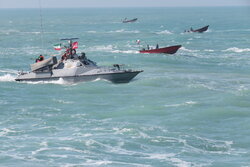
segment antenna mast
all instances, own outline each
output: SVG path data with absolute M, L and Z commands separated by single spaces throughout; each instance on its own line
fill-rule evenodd
M 40 15 L 40 19 L 41 33 L 41 37 L 40 35 L 41 39 L 42 48 L 44 51 L 44 41 L 43 37 L 44 33 L 43 24 L 42 9 L 41 4 L 41 0 L 39 0 L 39 7 Z

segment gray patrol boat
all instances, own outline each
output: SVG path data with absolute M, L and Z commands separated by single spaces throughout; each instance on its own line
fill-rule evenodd
M 58 80 L 61 78 L 67 82 L 73 83 L 80 82 L 91 81 L 99 79 L 110 81 L 114 83 L 127 83 L 131 81 L 136 75 L 144 71 L 140 70 L 123 69 L 122 65 L 114 64 L 113 67 L 103 67 L 99 66 L 94 62 L 88 59 L 85 55 L 86 54 L 82 52 L 80 56 L 76 54 L 76 50 L 74 50 L 78 47 L 73 45 L 77 42 L 72 43 L 72 40 L 75 40 L 79 38 L 72 38 L 68 39 L 61 39 L 69 41 L 69 46 L 65 46 L 66 51 L 62 56 L 60 61 L 58 61 L 56 56 L 52 56 L 51 58 L 47 59 L 31 64 L 31 72 L 20 72 L 15 80 L 18 81 L 53 81 Z

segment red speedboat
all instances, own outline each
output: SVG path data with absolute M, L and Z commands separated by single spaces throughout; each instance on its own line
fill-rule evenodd
M 176 53 L 181 46 L 182 45 L 174 45 L 176 46 L 164 47 L 165 48 L 151 49 L 148 50 L 144 49 L 140 50 L 140 53 L 159 53 L 172 54 Z

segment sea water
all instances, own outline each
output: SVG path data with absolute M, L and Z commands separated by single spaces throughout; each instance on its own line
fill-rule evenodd
M 90 8 L 68 9 L 42 9 L 41 13 L 36 9 L 0 9 L 0 149 L 0 166 L 38 167 L 47 166 L 105 166 L 164 167 L 168 166 L 187 167 L 214 166 L 219 167 L 240 166 L 245 167 L 250 166 L 250 27 L 250 9 L 246 7 L 215 7 L 197 8 Z M 78 53 L 85 52 L 87 57 L 102 66 L 117 64 L 126 64 L 128 68 L 145 70 L 128 84 L 114 84 L 103 80 L 73 84 L 68 84 L 62 79 L 52 82 L 14 82 L 19 70 L 29 71 L 30 66 L 41 53 L 48 59 L 51 55 L 58 55 L 63 52 L 53 50 L 53 45 L 61 42 L 60 38 L 78 37 L 79 44 Z M 158 44 L 162 47 L 181 44 L 182 48 L 175 55 L 155 54 L 140 54 L 139 50 L 147 45 L 154 47 Z M 184 33 L 185 30 L 200 28 L 210 24 L 208 31 L 202 34 L 196 33 Z M 121 23 L 124 18 L 138 18 L 138 22 L 125 24 Z M 138 46 L 137 40 L 141 41 Z

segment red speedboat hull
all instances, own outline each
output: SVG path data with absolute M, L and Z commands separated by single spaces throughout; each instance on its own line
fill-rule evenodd
M 167 47 L 156 49 L 144 50 L 140 50 L 140 53 L 159 53 L 172 54 L 176 53 L 181 46 L 182 45 L 178 45 L 174 46 Z

